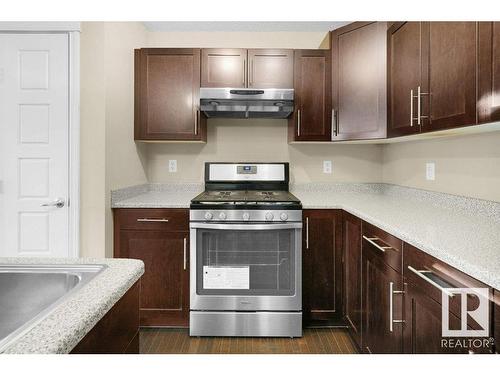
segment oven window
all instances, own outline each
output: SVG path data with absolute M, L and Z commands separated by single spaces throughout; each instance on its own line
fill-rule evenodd
M 264 295 L 275 296 L 282 295 L 286 296 L 295 294 L 295 229 L 261 230 L 229 230 L 197 229 L 197 293 L 203 295 Z

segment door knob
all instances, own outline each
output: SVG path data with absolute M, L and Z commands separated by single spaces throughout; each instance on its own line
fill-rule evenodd
M 65 200 L 61 198 L 57 198 L 57 199 L 51 202 L 47 203 L 41 204 L 42 207 L 55 207 L 60 208 L 64 207 L 65 203 Z

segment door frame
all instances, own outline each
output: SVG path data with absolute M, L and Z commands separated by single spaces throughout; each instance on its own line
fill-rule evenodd
M 0 22 L 0 33 L 7 33 L 18 34 L 22 33 L 39 34 L 50 34 L 55 33 L 68 35 L 68 66 L 69 70 L 68 109 L 68 143 L 69 147 L 68 154 L 69 161 L 68 182 L 68 212 L 69 216 L 68 229 L 68 257 L 74 257 L 76 258 L 80 256 L 80 142 L 80 22 Z

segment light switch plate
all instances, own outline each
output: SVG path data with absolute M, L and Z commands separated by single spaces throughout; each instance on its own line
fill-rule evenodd
M 176 173 L 177 171 L 177 160 L 169 160 L 169 172 L 172 173 Z
M 331 174 L 332 172 L 332 161 L 328 160 L 324 160 L 326 161 L 323 161 L 323 173 L 327 174 Z
M 435 179 L 435 163 L 433 162 L 430 162 L 426 163 L 426 180 L 430 181 L 434 181 Z

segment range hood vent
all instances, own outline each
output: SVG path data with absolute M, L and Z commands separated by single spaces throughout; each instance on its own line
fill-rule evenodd
M 294 110 L 294 89 L 260 89 L 238 88 L 200 88 L 200 110 L 209 118 L 269 118 L 280 119 L 287 118 Z

